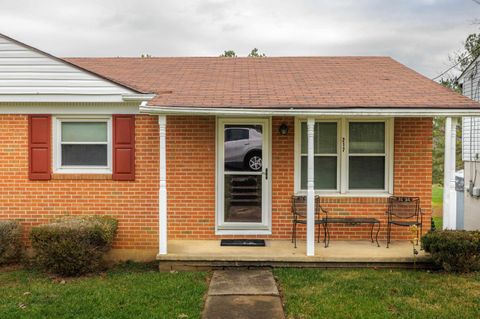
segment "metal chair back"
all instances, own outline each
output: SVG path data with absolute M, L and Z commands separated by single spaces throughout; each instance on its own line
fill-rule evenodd
M 403 220 L 405 219 L 418 218 L 420 214 L 420 201 L 419 197 L 408 197 L 390 196 L 388 202 L 388 213 L 392 218 L 392 216 Z
M 296 195 L 292 196 L 292 213 L 296 219 L 297 218 L 306 219 L 307 213 L 307 196 L 294 196 Z M 319 214 L 321 209 L 320 204 L 320 198 L 317 194 L 317 196 L 315 196 L 315 215 Z

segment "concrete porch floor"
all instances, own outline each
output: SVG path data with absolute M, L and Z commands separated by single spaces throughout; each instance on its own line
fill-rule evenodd
M 266 240 L 266 247 L 222 247 L 219 240 L 169 240 L 168 245 L 168 255 L 157 255 L 161 269 L 163 264 L 164 270 L 168 270 L 169 265 L 179 265 L 199 267 L 218 266 L 218 267 L 239 266 L 306 267 L 324 267 L 387 266 L 413 266 L 413 259 L 412 245 L 408 242 L 392 242 L 389 248 L 382 242 L 380 247 L 368 241 L 331 241 L 329 248 L 324 248 L 322 243 L 316 244 L 316 254 L 312 257 L 306 257 L 306 246 L 304 241 L 297 241 L 297 248 L 288 240 Z M 430 259 L 428 254 L 420 250 L 420 246 L 415 246 L 419 252 L 416 262 L 420 264 L 429 263 Z

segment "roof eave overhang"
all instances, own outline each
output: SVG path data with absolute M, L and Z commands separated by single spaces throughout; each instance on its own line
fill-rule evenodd
M 90 103 L 110 103 L 133 102 L 139 102 L 148 101 L 154 98 L 156 94 L 136 94 L 138 93 L 128 94 L 115 93 L 109 94 L 72 94 L 68 93 L 64 94 L 54 93 L 39 93 L 31 92 L 33 93 L 21 94 L 0 94 L 0 102 L 21 103 L 43 103 L 47 102 L 54 103 L 73 103 L 77 102 Z
M 318 108 L 314 109 L 286 108 L 263 108 L 259 107 L 251 108 L 235 108 L 231 107 L 227 108 L 185 107 L 174 107 L 145 105 L 147 104 L 143 102 L 140 108 L 140 113 L 155 115 L 210 115 L 233 116 L 363 116 L 367 117 L 376 116 L 399 117 L 424 117 L 447 116 L 459 117 L 464 116 L 480 116 L 480 108 L 379 108 Z
M 149 101 L 153 99 L 156 95 L 157 94 L 144 93 L 146 94 L 133 94 L 123 95 L 122 97 L 124 101 L 138 101 L 142 102 L 145 101 Z

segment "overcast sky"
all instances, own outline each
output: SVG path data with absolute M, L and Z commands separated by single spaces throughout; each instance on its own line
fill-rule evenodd
M 254 47 L 270 56 L 339 55 L 388 55 L 429 77 L 433 77 L 449 66 L 448 55 L 460 48 L 465 37 L 480 28 L 472 22 L 480 16 L 480 5 L 471 0 L 280 0 L 244 0 L 240 1 L 212 0 L 197 1 L 191 0 L 75 0 L 0 0 L 0 32 L 43 50 L 58 56 L 140 56 L 143 52 L 155 56 L 216 56 L 230 48 L 243 57 Z

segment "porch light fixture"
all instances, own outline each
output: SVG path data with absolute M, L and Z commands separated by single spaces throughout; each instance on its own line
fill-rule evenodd
M 288 129 L 289 131 L 288 125 L 286 123 L 282 123 L 279 128 L 279 133 L 282 135 L 287 135 L 288 133 Z

